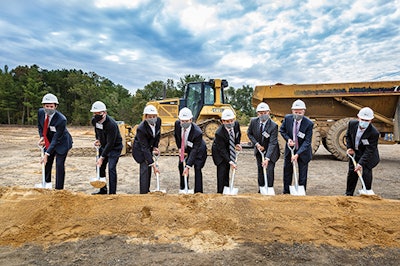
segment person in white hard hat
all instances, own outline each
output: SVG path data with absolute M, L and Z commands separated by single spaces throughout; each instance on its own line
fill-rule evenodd
M 207 148 L 202 136 L 203 136 L 202 130 L 192 121 L 193 116 L 191 110 L 185 106 L 179 112 L 178 119 L 174 125 L 174 134 L 175 140 L 179 153 L 179 161 L 178 165 L 180 180 L 180 188 L 181 190 L 185 189 L 185 181 L 184 176 L 189 177 L 190 168 L 194 167 L 195 178 L 194 185 L 194 193 L 203 193 L 203 183 L 202 168 L 204 167 L 207 157 Z M 189 180 L 188 185 L 189 187 Z
M 151 167 L 155 174 L 161 171 L 157 168 L 153 158 L 153 154 L 159 155 L 159 151 L 158 146 L 160 141 L 161 133 L 161 120 L 158 116 L 158 112 L 155 106 L 151 105 L 147 105 L 144 109 L 143 114 L 145 119 L 139 124 L 134 140 L 132 154 L 135 161 L 140 164 L 140 178 L 139 182 L 140 194 L 146 194 L 150 192 L 151 172 Z
M 254 153 L 257 162 L 258 176 L 258 183 L 259 187 L 263 187 L 266 185 L 271 188 L 274 186 L 274 170 L 276 161 L 279 159 L 280 155 L 278 140 L 278 125 L 270 119 L 270 108 L 268 104 L 264 102 L 262 102 L 256 107 L 257 117 L 252 119 L 248 128 L 247 134 L 254 146 Z M 267 184 L 265 182 L 263 171 L 263 167 L 267 168 Z M 264 154 L 265 161 L 263 161 L 260 151 Z
M 297 162 L 298 166 L 299 177 L 298 182 L 300 186 L 304 186 L 305 191 L 306 190 L 308 170 L 308 165 L 312 157 L 312 147 L 311 147 L 313 128 L 314 124 L 310 119 L 305 116 L 306 104 L 300 99 L 293 102 L 292 107 L 292 114 L 286 115 L 280 128 L 281 135 L 290 147 L 295 147 L 294 155 L 293 157 L 287 145 L 285 146 L 283 180 L 284 185 L 283 192 L 285 194 L 290 194 L 289 187 L 292 183 L 293 167 L 292 162 Z
M 349 162 L 349 167 L 347 177 L 346 196 L 353 196 L 357 184 L 358 178 L 357 171 L 362 171 L 362 175 L 366 188 L 368 194 L 373 194 L 371 187 L 372 187 L 372 169 L 379 163 L 380 159 L 378 149 L 379 131 L 372 125 L 371 121 L 375 117 L 372 109 L 368 107 L 363 107 L 358 114 L 358 120 L 353 120 L 349 121 L 346 136 L 347 153 L 351 155 L 355 155 L 355 159 L 358 165 L 355 168 L 351 160 Z
M 46 188 L 52 188 L 51 175 L 52 166 L 55 158 L 56 158 L 56 176 L 55 189 L 64 189 L 65 173 L 65 163 L 68 152 L 72 147 L 72 138 L 67 129 L 67 119 L 62 113 L 56 110 L 59 104 L 57 97 L 53 94 L 49 93 L 42 98 L 42 108 L 39 109 L 38 114 L 38 128 L 40 140 L 38 144 L 44 147 L 45 155 L 40 162 L 45 164 L 45 183 Z
M 90 111 L 93 115 L 91 123 L 94 127 L 96 139 L 94 143 L 95 146 L 99 147 L 100 156 L 97 162 L 97 166 L 99 166 L 100 177 L 106 177 L 106 167 L 108 163 L 109 194 L 116 194 L 117 186 L 117 164 L 123 147 L 121 134 L 120 133 L 119 128 L 115 120 L 107 114 L 107 109 L 105 104 L 99 100 L 93 103 Z M 99 192 L 92 194 L 107 194 L 107 186 L 103 186 Z
M 222 112 L 221 117 L 222 125 L 220 125 L 216 132 L 212 147 L 212 156 L 214 164 L 217 166 L 217 193 L 223 193 L 224 187 L 229 187 L 229 176 L 230 170 L 237 169 L 236 156 L 236 151 L 241 151 L 242 149 L 240 144 L 241 138 L 241 132 L 239 123 L 236 121 L 236 117 L 234 113 L 231 109 L 226 109 Z

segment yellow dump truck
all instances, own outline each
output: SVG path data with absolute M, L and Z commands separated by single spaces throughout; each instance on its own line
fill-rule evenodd
M 348 121 L 356 116 L 360 109 L 368 106 L 374 110 L 375 116 L 373 123 L 381 133 L 381 143 L 400 143 L 400 81 L 378 81 L 376 82 L 364 82 L 344 83 L 285 85 L 281 84 L 256 86 L 252 98 L 252 104 L 255 108 L 260 102 L 267 102 L 271 109 L 271 113 L 275 120 L 280 124 L 285 114 L 290 113 L 291 103 L 297 99 L 303 100 L 307 105 L 306 115 L 313 120 L 315 124 L 313 134 L 313 152 L 315 153 L 321 142 L 327 150 L 340 160 L 347 160 L 346 153 L 345 137 Z M 286 144 L 280 139 L 281 146 Z

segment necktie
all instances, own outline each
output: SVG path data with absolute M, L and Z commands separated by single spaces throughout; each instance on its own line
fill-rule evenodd
M 47 150 L 50 144 L 49 141 L 47 137 L 48 128 L 49 124 L 49 117 L 47 114 L 44 122 L 43 135 L 45 143 L 45 147 Z
M 261 123 L 260 126 L 260 133 L 261 139 L 263 139 L 264 125 L 264 123 Z
M 184 129 L 183 132 L 181 140 L 181 144 L 180 157 L 180 161 L 182 162 L 184 161 L 185 145 L 186 129 Z
M 294 121 L 294 127 L 293 136 L 295 144 L 295 148 L 298 149 L 298 146 L 299 148 L 297 133 L 298 135 L 298 122 L 296 121 Z
M 229 135 L 230 136 L 229 143 L 230 157 L 230 161 L 231 161 L 235 162 L 236 158 L 235 144 L 234 137 L 234 131 L 235 130 L 231 129 Z

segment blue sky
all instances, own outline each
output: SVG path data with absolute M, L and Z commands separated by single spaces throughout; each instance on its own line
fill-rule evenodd
M 46 70 L 65 69 L 81 69 L 86 72 L 95 72 L 133 92 L 154 80 L 166 81 L 169 77 L 176 82 L 187 74 L 199 74 L 206 78 L 223 78 L 228 80 L 230 86 L 237 88 L 247 85 L 253 86 L 280 83 L 289 84 L 387 80 L 400 80 L 400 0 L 387 1 L 383 0 L 326 1 L 278 0 L 162 0 L 158 1 L 138 0 L 0 0 L 0 67 L 36 64 Z

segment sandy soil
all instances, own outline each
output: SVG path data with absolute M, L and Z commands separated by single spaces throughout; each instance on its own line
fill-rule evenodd
M 138 194 L 138 166 L 130 155 L 121 157 L 118 166 L 118 195 L 91 196 L 91 192 L 97 191 L 89 185 L 89 179 L 95 176 L 93 137 L 92 128 L 84 127 L 69 128 L 74 139 L 74 147 L 67 158 L 65 191 L 34 189 L 34 184 L 41 182 L 41 167 L 38 162 L 40 155 L 39 149 L 35 146 L 38 138 L 35 127 L 12 127 L 0 126 L 0 226 L 0 265 L 154 265 L 158 264 L 179 265 L 254 265 L 258 264 L 283 265 L 400 265 L 400 197 L 399 184 L 400 160 L 399 145 L 379 145 L 382 162 L 374 170 L 373 189 L 377 195 L 372 197 L 344 197 L 347 163 L 336 160 L 321 146 L 310 164 L 307 197 L 296 197 L 282 194 L 282 159 L 278 161 L 276 168 L 275 189 L 277 196 L 271 197 L 257 194 L 256 168 L 252 151 L 248 150 L 240 154 L 235 186 L 239 189 L 239 196 L 216 195 L 216 169 L 209 156 L 204 171 L 204 194 L 188 195 L 177 194 L 178 190 L 177 158 L 173 156 L 160 157 L 161 186 L 167 193 Z

